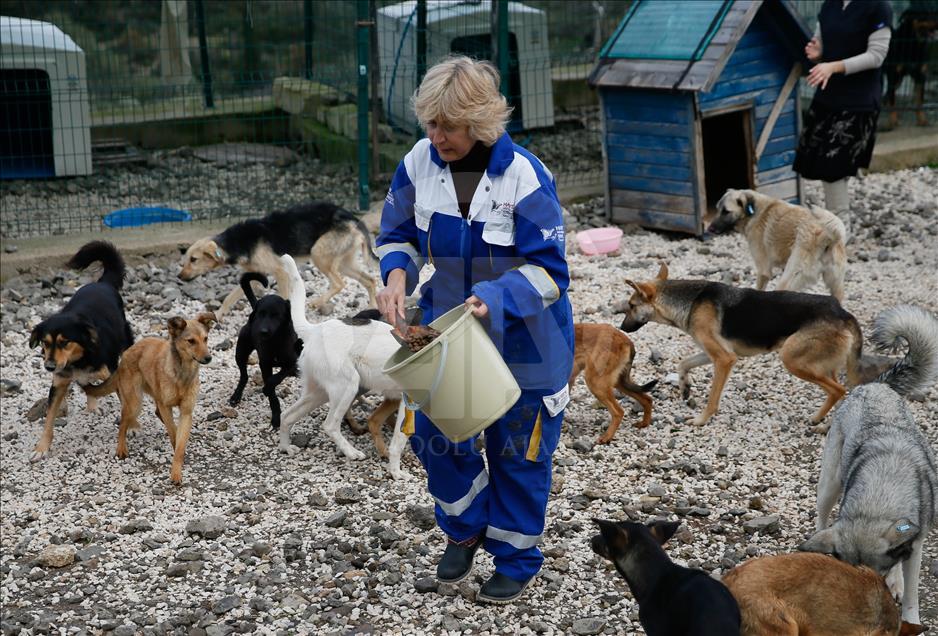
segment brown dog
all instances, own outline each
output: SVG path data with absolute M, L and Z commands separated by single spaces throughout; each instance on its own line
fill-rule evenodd
M 597 399 L 606 406 L 612 417 L 610 424 L 598 440 L 601 445 L 611 442 L 624 416 L 624 412 L 614 394 L 615 388 L 636 400 L 644 409 L 642 421 L 636 424 L 636 429 L 650 425 L 652 409 L 652 399 L 645 393 L 656 385 L 657 379 L 641 386 L 633 383 L 630 378 L 631 369 L 635 354 L 633 343 L 623 332 L 610 325 L 600 324 L 575 323 L 575 343 L 573 369 L 568 383 L 571 389 L 579 374 L 585 370 L 585 380 L 588 388 Z
M 900 632 L 900 614 L 882 577 L 869 568 L 853 566 L 826 555 L 810 553 L 793 553 L 754 559 L 736 567 L 721 579 L 736 599 L 742 616 L 741 635 L 746 636 L 785 635 L 796 636 L 803 634 L 850 636 L 882 636 L 909 635 L 921 633 L 920 629 L 904 623 Z
M 621 328 L 627 332 L 635 331 L 650 321 L 670 325 L 689 334 L 703 351 L 680 361 L 678 372 L 682 394 L 685 400 L 690 396 L 689 369 L 708 364 L 714 364 L 713 378 L 706 409 L 692 421 L 696 425 L 705 424 L 717 411 L 725 383 L 738 358 L 778 351 L 783 364 L 792 375 L 823 388 L 828 398 L 810 421 L 817 426 L 837 402 L 845 396 L 847 390 L 837 381 L 837 374 L 845 368 L 851 386 L 861 383 L 862 334 L 857 320 L 833 297 L 785 291 L 769 292 L 738 288 L 704 280 L 668 280 L 668 267 L 662 264 L 656 279 L 641 282 L 625 281 L 634 289 Z M 816 426 L 815 432 L 826 432 L 826 427 Z
M 215 321 L 214 313 L 208 312 L 189 320 L 176 316 L 168 321 L 170 340 L 153 337 L 141 339 L 125 351 L 117 371 L 103 384 L 88 390 L 88 394 L 98 397 L 117 391 L 121 401 L 121 415 L 116 455 L 123 460 L 128 454 L 126 440 L 128 430 L 136 430 L 139 426 L 137 419 L 142 405 L 142 392 L 150 395 L 156 404 L 157 414 L 165 426 L 174 452 L 170 479 L 177 484 L 181 483 L 185 449 L 192 427 L 192 416 L 199 389 L 199 365 L 210 363 L 212 358 L 207 342 L 209 329 Z M 179 407 L 179 423 L 177 428 L 173 414 L 173 407 Z

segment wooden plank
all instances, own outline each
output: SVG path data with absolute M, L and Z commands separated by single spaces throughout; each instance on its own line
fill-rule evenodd
M 795 62 L 792 67 L 787 78 L 776 99 L 767 121 L 762 129 L 759 139 L 756 145 L 754 160 L 757 164 L 771 135 L 776 122 L 786 101 L 794 88 L 801 73 L 801 63 Z
M 635 148 L 606 144 L 609 161 L 632 161 L 647 164 L 669 166 L 687 166 L 691 163 L 687 152 L 650 150 L 646 148 Z
M 614 189 L 631 190 L 654 193 L 661 193 L 673 195 L 678 195 L 693 196 L 693 188 L 691 183 L 685 180 L 671 180 L 656 178 L 632 177 L 620 175 L 610 172 L 609 176 L 611 185 Z
M 766 185 L 796 178 L 797 174 L 792 171 L 791 166 L 785 166 L 775 169 L 758 172 L 756 175 L 756 183 L 759 187 Z
M 732 104 L 716 108 L 708 108 L 701 112 L 701 117 L 705 119 L 708 118 L 742 110 L 753 109 L 753 102 L 744 102 L 742 103 Z
M 605 120 L 607 124 L 607 132 L 618 134 L 641 134 L 665 137 L 685 137 L 690 127 L 685 123 L 656 123 L 645 121 L 624 121 L 617 119 L 607 117 Z
M 785 67 L 776 59 L 766 59 L 762 58 L 737 65 L 727 65 L 720 77 L 716 85 L 717 86 L 726 81 L 742 79 L 748 77 L 753 77 L 770 73 L 779 72 Z
M 767 144 L 765 151 L 763 154 L 763 158 L 779 154 L 788 151 L 797 149 L 798 137 L 792 134 L 786 136 L 774 138 Z
M 607 133 L 606 137 L 607 141 L 610 145 L 656 149 L 686 152 L 689 148 L 689 142 L 686 138 L 666 137 L 658 137 L 651 135 L 619 134 L 613 133 Z
M 772 134 L 773 138 L 787 135 L 794 134 L 796 127 L 796 117 L 793 109 L 789 109 L 788 112 L 784 112 L 778 119 Z M 767 117 L 755 117 L 756 130 L 761 130 L 761 127 L 767 122 Z M 788 101 L 793 102 L 790 98 Z M 779 132 L 781 131 L 788 131 L 786 132 Z
M 618 206 L 630 207 L 638 209 L 653 209 L 678 214 L 694 215 L 694 202 L 692 197 L 686 196 L 679 196 L 657 193 L 623 190 L 611 187 L 613 207 Z
M 691 170 L 690 166 L 668 166 L 640 163 L 633 160 L 627 161 L 610 161 L 609 170 L 610 175 L 618 175 L 628 177 L 637 177 L 666 179 L 678 181 L 688 181 L 691 177 Z
M 763 155 L 758 166 L 758 170 L 761 171 L 769 170 L 792 164 L 795 156 L 795 149 L 771 155 Z
M 710 99 L 706 93 L 700 93 L 702 107 L 708 109 L 750 101 L 756 104 L 756 108 L 764 104 L 769 104 L 769 108 L 774 101 L 775 92 L 769 89 L 764 88 L 753 91 L 749 91 L 716 99 Z
M 781 70 L 754 76 L 717 83 L 713 90 L 705 94 L 707 101 L 713 101 L 725 96 L 736 95 L 745 92 L 771 89 L 773 103 L 778 88 L 784 84 L 786 79 L 785 73 Z
M 689 121 L 686 116 L 683 103 L 677 103 L 673 106 L 663 107 L 654 107 L 618 105 L 611 107 L 605 113 L 606 119 L 623 121 L 640 122 L 646 125 L 650 123 L 660 123 L 681 124 L 684 128 Z
M 743 15 L 737 22 L 736 29 L 726 43 L 722 48 L 722 55 L 715 61 L 713 70 L 708 80 L 700 89 L 704 91 L 710 91 L 723 71 L 729 59 L 735 50 L 737 42 L 742 38 L 748 28 L 755 17 L 761 5 L 761 2 L 752 2 L 749 6 L 745 7 L 745 11 Z
M 603 186 L 605 219 L 611 219 L 611 202 L 609 178 L 609 154 L 606 133 L 605 117 L 600 117 L 602 148 L 603 172 Z M 606 112 L 606 105 L 605 101 L 608 97 L 609 91 L 599 90 L 599 104 L 601 113 Z
M 798 191 L 797 178 L 770 184 L 765 186 L 758 187 L 757 191 L 768 196 L 784 200 L 795 198 L 798 196 Z
M 693 107 L 694 119 L 694 127 L 691 140 L 692 150 L 691 155 L 694 184 L 695 225 L 693 232 L 697 234 L 703 233 L 703 221 L 707 213 L 707 194 L 706 190 L 704 152 L 702 129 L 702 118 L 700 114 L 699 94 L 695 94 Z
M 683 214 L 648 208 L 636 208 L 613 205 L 611 209 L 611 220 L 616 223 L 634 223 L 651 228 L 684 232 L 694 234 L 698 234 L 698 224 L 693 214 Z
M 757 121 L 766 119 L 774 104 L 774 102 L 767 102 L 756 106 L 754 113 L 754 115 Z M 795 113 L 795 100 L 793 99 L 788 100 L 782 110 L 782 114 Z
M 605 100 L 609 107 L 615 106 L 665 108 L 683 107 L 687 99 L 686 95 L 669 91 L 653 90 L 618 90 L 610 88 L 604 88 Z

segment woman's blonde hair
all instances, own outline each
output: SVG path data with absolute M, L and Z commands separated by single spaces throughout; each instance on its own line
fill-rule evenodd
M 500 76 L 496 68 L 488 61 L 477 61 L 465 56 L 454 56 L 445 59 L 429 69 L 411 100 L 418 121 L 425 129 L 429 121 L 458 126 L 467 126 L 470 137 L 490 146 L 503 134 L 512 110 L 499 91 Z

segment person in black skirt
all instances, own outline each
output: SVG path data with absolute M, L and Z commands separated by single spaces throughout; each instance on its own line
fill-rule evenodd
M 821 8 L 814 36 L 805 48 L 805 54 L 814 65 L 808 74 L 807 83 L 817 89 L 805 119 L 793 169 L 804 178 L 824 181 L 825 206 L 844 222 L 849 241 L 852 223 L 846 177 L 855 176 L 859 168 L 869 168 L 875 142 L 875 133 L 882 95 L 881 67 L 888 51 L 891 36 L 892 8 L 887 0 L 826 0 Z

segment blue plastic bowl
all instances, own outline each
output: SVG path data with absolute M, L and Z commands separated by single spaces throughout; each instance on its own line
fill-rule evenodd
M 192 220 L 191 214 L 187 211 L 162 207 L 138 207 L 120 210 L 109 213 L 102 219 L 105 225 L 112 228 L 135 227 L 156 223 L 177 222 L 187 222 Z

